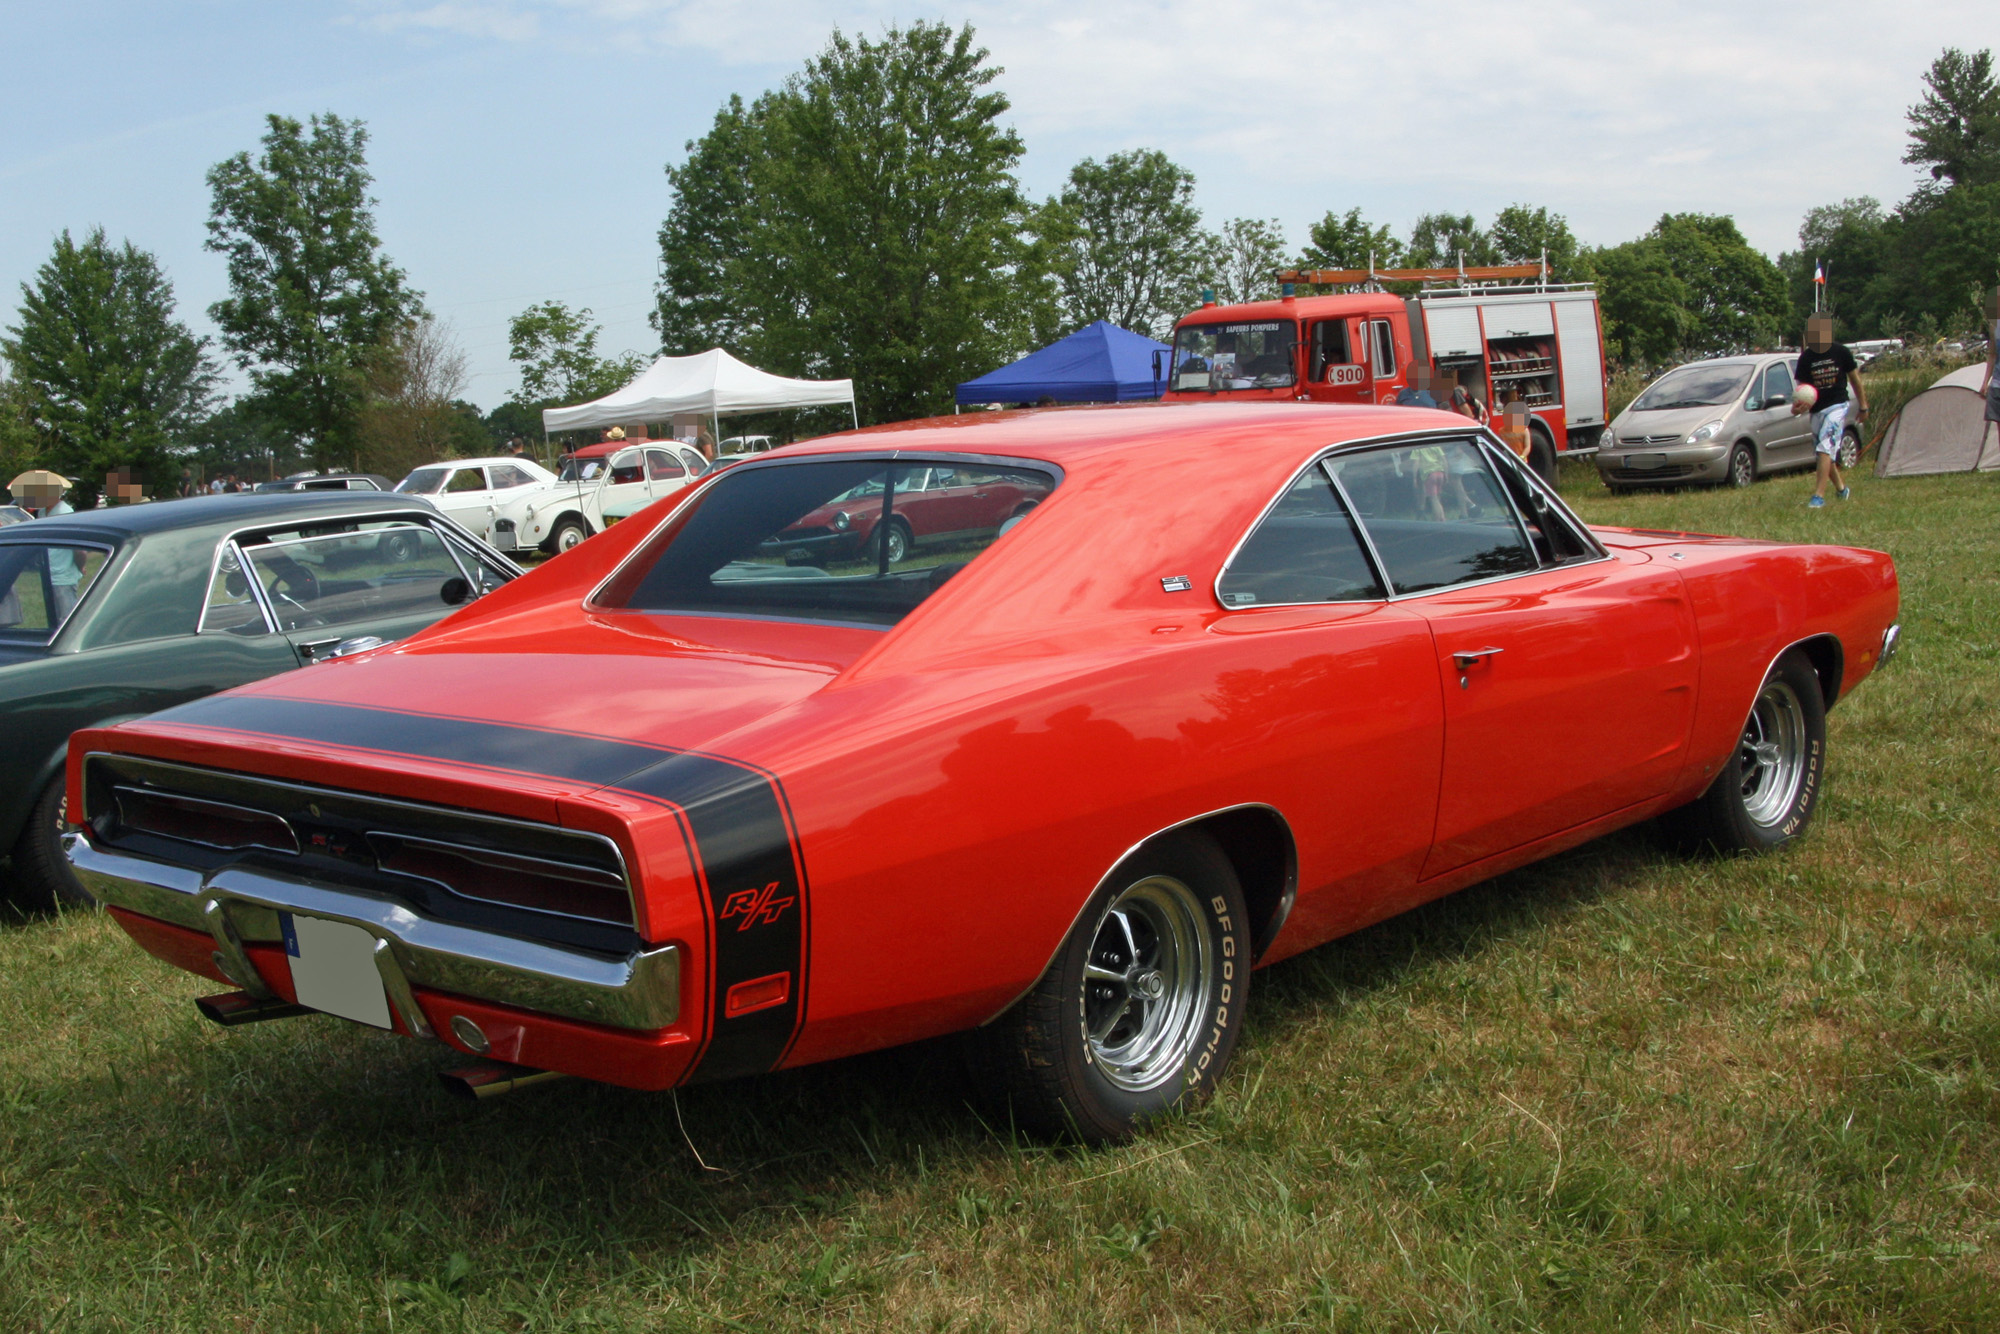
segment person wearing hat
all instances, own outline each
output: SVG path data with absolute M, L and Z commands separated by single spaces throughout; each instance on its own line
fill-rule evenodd
M 51 518 L 72 513 L 72 508 L 63 498 L 71 483 L 50 470 L 36 469 L 20 474 L 9 483 L 9 488 L 19 504 L 40 518 Z M 47 551 L 48 573 L 53 586 L 54 604 L 50 609 L 52 624 L 59 624 L 79 601 L 78 588 L 82 573 L 74 551 L 68 547 L 52 546 Z

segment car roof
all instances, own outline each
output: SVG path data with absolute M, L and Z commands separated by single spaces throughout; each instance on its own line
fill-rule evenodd
M 1264 400 L 1240 403 L 1188 401 L 1068 406 L 974 413 L 868 427 L 786 446 L 783 450 L 748 457 L 739 467 L 787 466 L 816 455 L 882 451 L 1003 456 L 1046 461 L 1066 468 L 1127 455 L 1143 455 L 1163 448 L 1215 452 L 1215 462 L 1223 466 L 1262 450 L 1264 444 L 1289 458 L 1310 445 L 1325 447 L 1415 431 L 1477 428 L 1464 417 L 1435 409 Z
M 451 468 L 528 463 L 541 467 L 535 460 L 516 456 L 484 456 L 468 458 L 451 458 L 415 466 L 409 471 L 413 473 L 428 468 Z
M 399 509 L 436 515 L 426 503 L 383 492 L 293 492 L 206 495 L 89 510 L 35 520 L 32 525 L 19 525 L 5 535 L 9 538 L 54 536 L 93 537 L 102 540 L 211 526 L 234 529 L 266 522 L 303 521 L 367 510 Z

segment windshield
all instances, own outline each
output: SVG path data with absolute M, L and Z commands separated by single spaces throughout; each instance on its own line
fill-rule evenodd
M 1186 325 L 1177 330 L 1173 354 L 1173 388 L 1180 390 L 1221 391 L 1290 386 L 1295 382 L 1294 350 L 1296 327 L 1292 321 L 1274 320 Z
M 1687 365 L 1670 372 L 1645 390 L 1630 406 L 1633 411 L 1661 410 L 1722 405 L 1732 402 L 1747 384 L 1754 367 L 1740 364 Z
M 411 494 L 437 494 L 451 469 L 440 467 L 427 467 L 414 470 L 396 487 L 396 492 Z
M 792 618 L 892 626 L 1034 509 L 1057 485 L 1051 473 L 1024 467 L 872 459 L 816 461 L 728 472 L 658 534 L 605 590 L 595 605 L 609 609 Z
M 0 642 L 42 644 L 50 641 L 89 588 L 105 561 L 105 552 L 96 548 L 25 542 L 0 545 Z

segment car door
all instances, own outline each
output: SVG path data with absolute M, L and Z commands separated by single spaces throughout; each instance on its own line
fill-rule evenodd
M 300 663 L 320 661 L 343 640 L 368 636 L 394 642 L 431 624 L 490 585 L 487 572 L 467 568 L 435 528 L 406 522 L 371 522 L 350 526 L 348 531 L 300 536 L 277 533 L 241 539 L 241 561 L 253 576 L 264 612 L 293 648 Z
M 1444 703 L 1444 753 L 1435 835 L 1423 876 L 1444 874 L 1662 794 L 1677 776 L 1691 723 L 1698 664 L 1692 614 L 1678 572 L 1639 553 L 1605 554 L 1518 465 L 1468 438 L 1390 447 L 1342 456 L 1333 464 L 1399 600 L 1428 621 Z
M 1308 337 L 1308 378 L 1313 398 L 1324 401 L 1369 403 L 1371 379 L 1365 350 L 1366 340 L 1360 335 L 1365 326 L 1361 320 L 1334 318 L 1313 322 Z
M 1762 370 L 1751 396 L 1760 398 L 1760 409 L 1755 415 L 1755 435 L 1764 455 L 1760 462 L 1781 468 L 1797 462 L 1810 451 L 1809 415 L 1792 413 L 1790 396 L 1794 386 L 1791 364 L 1785 361 L 1769 363 Z
M 675 451 L 664 447 L 648 447 L 645 452 L 646 475 L 652 499 L 656 500 L 685 488 L 692 480 L 686 464 Z
M 629 516 L 650 503 L 653 497 L 646 475 L 644 450 L 634 447 L 612 454 L 594 496 L 599 525 L 603 527 Z
M 434 506 L 474 533 L 484 537 L 488 535 L 488 518 L 493 494 L 484 466 L 460 466 L 453 469 L 438 492 L 429 497 Z
M 1260 755 L 1263 771 L 1244 787 L 1279 807 L 1298 839 L 1298 894 L 1291 922 L 1303 940 L 1324 939 L 1413 905 L 1434 825 L 1443 742 L 1443 715 L 1427 622 L 1389 599 L 1343 498 L 1318 461 L 1295 478 L 1234 550 L 1215 586 L 1224 613 L 1205 628 L 1206 652 L 1218 655 L 1212 683 L 1201 688 L 1215 715 L 1210 723 L 1182 724 L 1192 742 L 1201 744 L 1210 731 L 1227 738 L 1231 753 Z

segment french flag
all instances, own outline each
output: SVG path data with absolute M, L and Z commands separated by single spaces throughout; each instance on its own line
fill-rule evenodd
M 1816 263 L 1813 282 L 1818 285 L 1824 285 L 1826 281 L 1822 264 Z

